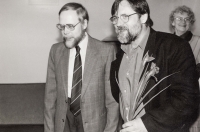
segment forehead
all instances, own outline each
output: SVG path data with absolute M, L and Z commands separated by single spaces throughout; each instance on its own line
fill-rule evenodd
M 120 2 L 119 5 L 118 11 L 116 13 L 119 15 L 124 14 L 128 14 L 135 13 L 135 11 L 134 11 L 129 3 L 130 2 L 128 2 L 125 0 L 124 0 Z
M 78 22 L 79 18 L 77 12 L 74 10 L 65 10 L 67 11 L 62 11 L 60 15 L 59 19 L 61 23 L 64 22 L 65 24 L 65 22 L 69 23 L 73 23 L 72 24 L 76 22 Z
M 183 17 L 184 18 L 189 17 L 188 14 L 189 13 L 183 12 L 178 12 L 173 14 L 175 15 L 173 16 L 178 17 Z

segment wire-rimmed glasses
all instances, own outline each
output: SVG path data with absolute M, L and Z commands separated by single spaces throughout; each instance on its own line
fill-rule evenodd
M 80 22 L 78 22 L 78 23 L 74 25 L 72 24 L 68 24 L 64 25 L 58 24 L 56 25 L 59 30 L 65 30 L 65 28 L 66 28 L 71 31 L 73 31 L 75 28 Z
M 125 23 L 129 21 L 129 17 L 138 13 L 134 13 L 129 15 L 124 14 L 120 15 L 120 19 Z M 110 19 L 110 20 L 114 25 L 117 24 L 119 17 L 117 16 L 112 16 Z
M 176 21 L 186 21 L 184 22 L 189 23 L 191 21 L 189 17 L 184 18 L 180 17 L 174 17 Z

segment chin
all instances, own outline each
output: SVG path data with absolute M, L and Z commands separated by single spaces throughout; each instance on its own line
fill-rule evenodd
M 120 38 L 118 38 L 118 39 L 122 45 L 126 45 L 128 41 L 124 39 Z
M 76 46 L 76 44 L 75 44 L 73 40 L 73 42 L 67 41 L 65 43 L 66 47 L 70 49 Z
M 136 39 L 133 40 L 131 36 L 129 35 L 127 35 L 121 36 L 119 34 L 118 39 L 122 44 L 123 45 L 127 45 L 131 43 L 131 41 L 134 41 Z
M 127 43 L 128 41 L 126 36 L 128 35 L 125 33 L 119 33 L 117 36 L 118 40 L 123 44 Z

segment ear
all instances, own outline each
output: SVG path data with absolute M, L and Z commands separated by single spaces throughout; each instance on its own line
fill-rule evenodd
M 146 22 L 148 18 L 148 14 L 147 13 L 142 15 L 141 15 L 140 19 L 141 23 L 144 23 L 142 24 L 146 23 Z
M 88 23 L 88 22 L 85 18 L 84 21 L 82 25 L 84 30 L 87 29 Z
M 172 26 L 175 26 L 174 20 L 172 23 Z

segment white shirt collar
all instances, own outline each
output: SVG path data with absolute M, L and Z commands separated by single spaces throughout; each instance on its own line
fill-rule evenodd
M 81 50 L 80 49 L 81 55 L 82 56 L 84 54 L 86 54 L 86 51 L 88 43 L 88 35 L 85 31 L 85 37 L 78 43 L 80 44 L 78 44 Z M 85 57 L 85 56 L 84 55 L 84 57 Z

